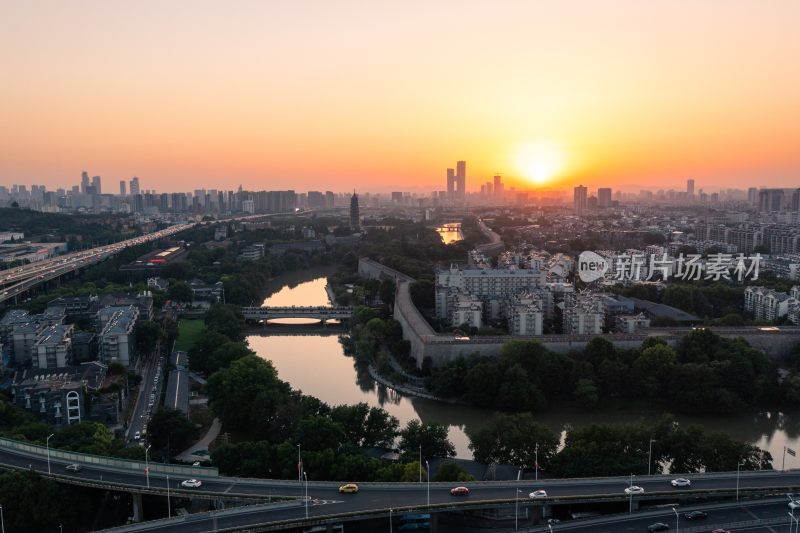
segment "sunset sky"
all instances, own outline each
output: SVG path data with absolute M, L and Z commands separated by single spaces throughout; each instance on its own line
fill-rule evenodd
M 3 0 L 0 4 L 0 184 L 35 183 L 55 187 L 76 184 L 83 169 L 103 177 L 105 193 L 117 191 L 117 181 L 138 175 L 144 189 L 167 191 L 212 188 L 370 190 L 427 191 L 444 188 L 445 168 L 467 159 L 468 188 L 475 190 L 496 171 L 523 188 L 608 185 L 617 188 L 683 188 L 687 178 L 695 178 L 698 187 L 800 186 L 800 0 L 655 0 L 401 1 L 159 1 Z

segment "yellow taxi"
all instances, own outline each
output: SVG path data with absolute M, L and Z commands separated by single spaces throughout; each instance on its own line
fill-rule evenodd
M 359 489 L 358 485 L 353 483 L 349 483 L 341 486 L 338 488 L 339 493 L 357 493 Z

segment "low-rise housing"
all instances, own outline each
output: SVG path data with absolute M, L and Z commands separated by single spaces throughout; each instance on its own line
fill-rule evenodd
M 72 364 L 72 336 L 74 329 L 73 325 L 68 325 L 60 324 L 46 327 L 40 334 L 35 344 L 32 360 L 32 368 L 45 369 L 63 368 Z
M 113 362 L 119 363 L 126 367 L 130 366 L 135 358 L 134 337 L 134 330 L 139 314 L 138 308 L 132 306 L 116 308 L 105 308 L 98 313 L 98 317 L 101 327 L 98 344 L 100 361 L 107 365 Z

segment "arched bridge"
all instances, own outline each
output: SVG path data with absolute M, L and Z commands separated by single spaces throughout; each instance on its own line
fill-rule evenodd
M 252 320 L 265 320 L 289 318 L 302 318 L 315 319 L 324 322 L 334 319 L 339 320 L 349 319 L 352 316 L 354 308 L 347 306 L 336 306 L 332 307 L 324 306 L 298 306 L 270 307 L 266 306 L 264 307 L 243 307 L 242 312 L 245 319 Z

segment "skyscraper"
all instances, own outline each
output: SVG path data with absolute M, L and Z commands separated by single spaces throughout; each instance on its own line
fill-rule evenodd
M 597 206 L 600 208 L 606 208 L 611 207 L 612 199 L 612 188 L 598 188 L 597 193 Z
M 121 196 L 125 196 L 126 194 L 126 183 L 124 180 L 120 180 L 119 185 L 119 193 Z
M 463 201 L 465 197 L 466 174 L 465 173 L 466 161 L 457 161 L 456 169 L 448 168 L 447 171 L 447 185 L 448 197 L 450 201 Z
M 350 226 L 353 231 L 358 231 L 360 227 L 359 203 L 357 194 L 354 192 L 351 198 L 350 207 Z
M 102 194 L 101 183 L 101 177 L 99 176 L 93 176 L 92 181 L 92 186 L 95 190 L 95 194 Z
M 130 181 L 129 187 L 131 196 L 132 195 L 136 195 L 140 193 L 139 177 L 133 177 Z
M 87 189 L 90 185 L 89 177 L 87 171 L 83 171 L 81 177 L 81 181 L 80 192 L 84 194 L 85 194 Z
M 752 187 L 748 188 L 748 204 L 752 206 L 756 206 L 758 203 L 758 189 L 755 187 Z
M 586 210 L 587 206 L 587 187 L 581 185 L 574 187 L 574 209 L 579 211 Z
M 784 201 L 784 193 L 783 189 L 762 189 L 759 191 L 758 210 L 761 212 L 777 212 L 782 210 Z
M 494 176 L 494 197 L 501 201 L 503 200 L 503 196 L 505 195 L 505 191 L 503 189 L 503 178 L 499 176 Z
M 694 196 L 695 184 L 695 180 L 693 179 L 688 179 L 687 182 L 687 194 L 690 198 Z

